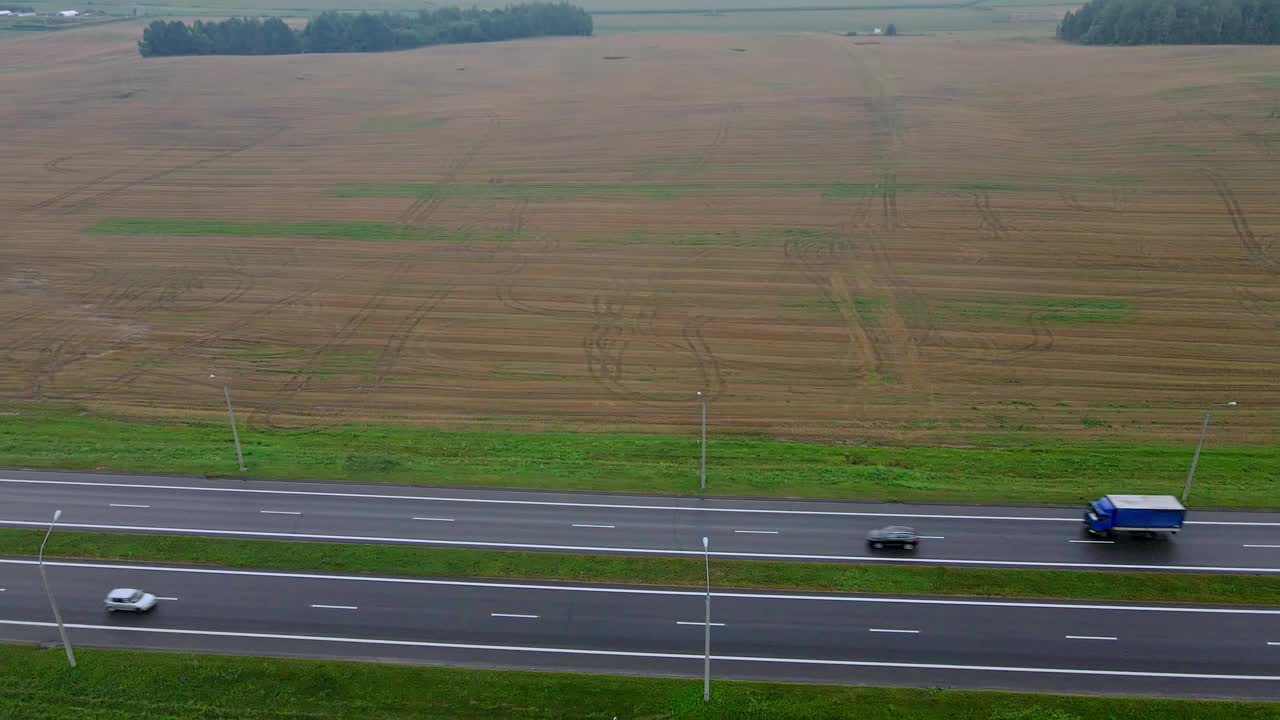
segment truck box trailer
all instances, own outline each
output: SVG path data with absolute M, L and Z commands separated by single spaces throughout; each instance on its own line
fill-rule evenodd
M 1123 532 L 1151 534 L 1175 534 L 1181 529 L 1185 521 L 1186 509 L 1176 497 L 1151 495 L 1108 495 L 1096 501 L 1091 502 L 1084 514 L 1083 521 L 1090 534 L 1111 536 Z

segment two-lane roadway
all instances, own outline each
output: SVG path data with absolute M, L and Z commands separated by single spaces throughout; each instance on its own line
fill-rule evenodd
M 711 538 L 712 556 L 784 560 L 1170 571 L 1280 573 L 1280 513 L 1191 511 L 1186 529 L 1171 540 L 1119 539 L 1112 541 L 1088 537 L 1082 530 L 1080 510 L 1063 508 L 888 504 L 845 502 L 662 497 L 330 483 L 233 480 L 0 470 L 0 527 L 45 527 L 55 507 L 65 512 L 59 526 L 74 529 L 215 536 L 647 555 L 702 555 L 701 536 Z M 868 529 L 891 524 L 913 525 L 927 537 L 915 552 L 871 552 L 863 540 Z
M 71 561 L 45 563 L 73 643 L 84 645 L 589 671 L 699 677 L 702 671 L 705 595 L 700 589 L 357 576 Z M 809 594 L 712 589 L 712 648 L 714 677 L 814 682 L 1009 689 L 1064 692 L 1184 695 L 1280 699 L 1280 608 L 1262 608 Z M 0 640 L 58 644 L 36 565 L 30 558 L 0 558 Z M 107 614 L 101 605 L 108 588 L 139 587 L 166 599 L 148 615 Z

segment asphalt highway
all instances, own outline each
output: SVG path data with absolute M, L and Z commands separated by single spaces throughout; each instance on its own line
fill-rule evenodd
M 1077 509 L 658 497 L 327 483 L 251 481 L 0 470 L 0 526 L 45 527 L 55 508 L 64 510 L 60 528 L 235 537 L 650 555 L 702 555 L 701 536 L 710 537 L 711 556 L 785 560 L 1132 570 L 1280 573 L 1280 513 L 1190 511 L 1187 527 L 1174 538 L 1154 540 L 1125 537 L 1110 542 L 1086 536 Z M 867 530 L 891 524 L 912 525 L 927 538 L 915 552 L 869 550 L 864 540 Z
M 698 589 L 594 586 L 333 575 L 61 561 L 45 564 L 74 645 L 404 661 L 424 663 L 701 676 L 706 596 Z M 1031 602 L 712 590 L 712 676 L 789 681 L 1280 699 L 1280 609 L 1055 602 Z M 0 640 L 57 644 L 58 637 L 34 560 L 0 558 Z M 164 598 L 151 614 L 106 613 L 101 600 L 114 587 L 138 587 Z

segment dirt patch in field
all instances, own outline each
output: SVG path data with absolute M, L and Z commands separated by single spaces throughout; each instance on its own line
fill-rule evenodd
M 365 419 L 518 427 L 690 429 L 697 420 L 696 390 L 709 394 L 716 431 L 868 441 L 963 440 L 978 435 L 1185 437 L 1196 431 L 1200 407 L 1229 398 L 1242 401 L 1214 430 L 1231 441 L 1274 441 L 1280 350 L 1279 86 L 1253 77 L 1277 65 L 1274 48 L 1083 48 L 1012 41 L 909 37 L 867 48 L 835 35 L 750 36 L 750 53 L 727 53 L 734 36 L 644 35 L 450 47 L 372 55 L 139 59 L 131 46 L 138 26 L 116 25 L 0 44 L 0 135 L 0 320 L 5 330 L 0 399 L 68 400 L 107 410 L 177 416 L 218 412 L 222 397 L 209 372 L 231 379 L 240 411 L 253 422 L 301 428 Z

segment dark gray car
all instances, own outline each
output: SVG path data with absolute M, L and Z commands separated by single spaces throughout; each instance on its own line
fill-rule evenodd
M 919 543 L 921 538 L 917 532 L 912 528 L 904 526 L 890 526 L 870 531 L 867 536 L 867 542 L 872 548 L 879 549 L 891 547 L 913 550 Z

